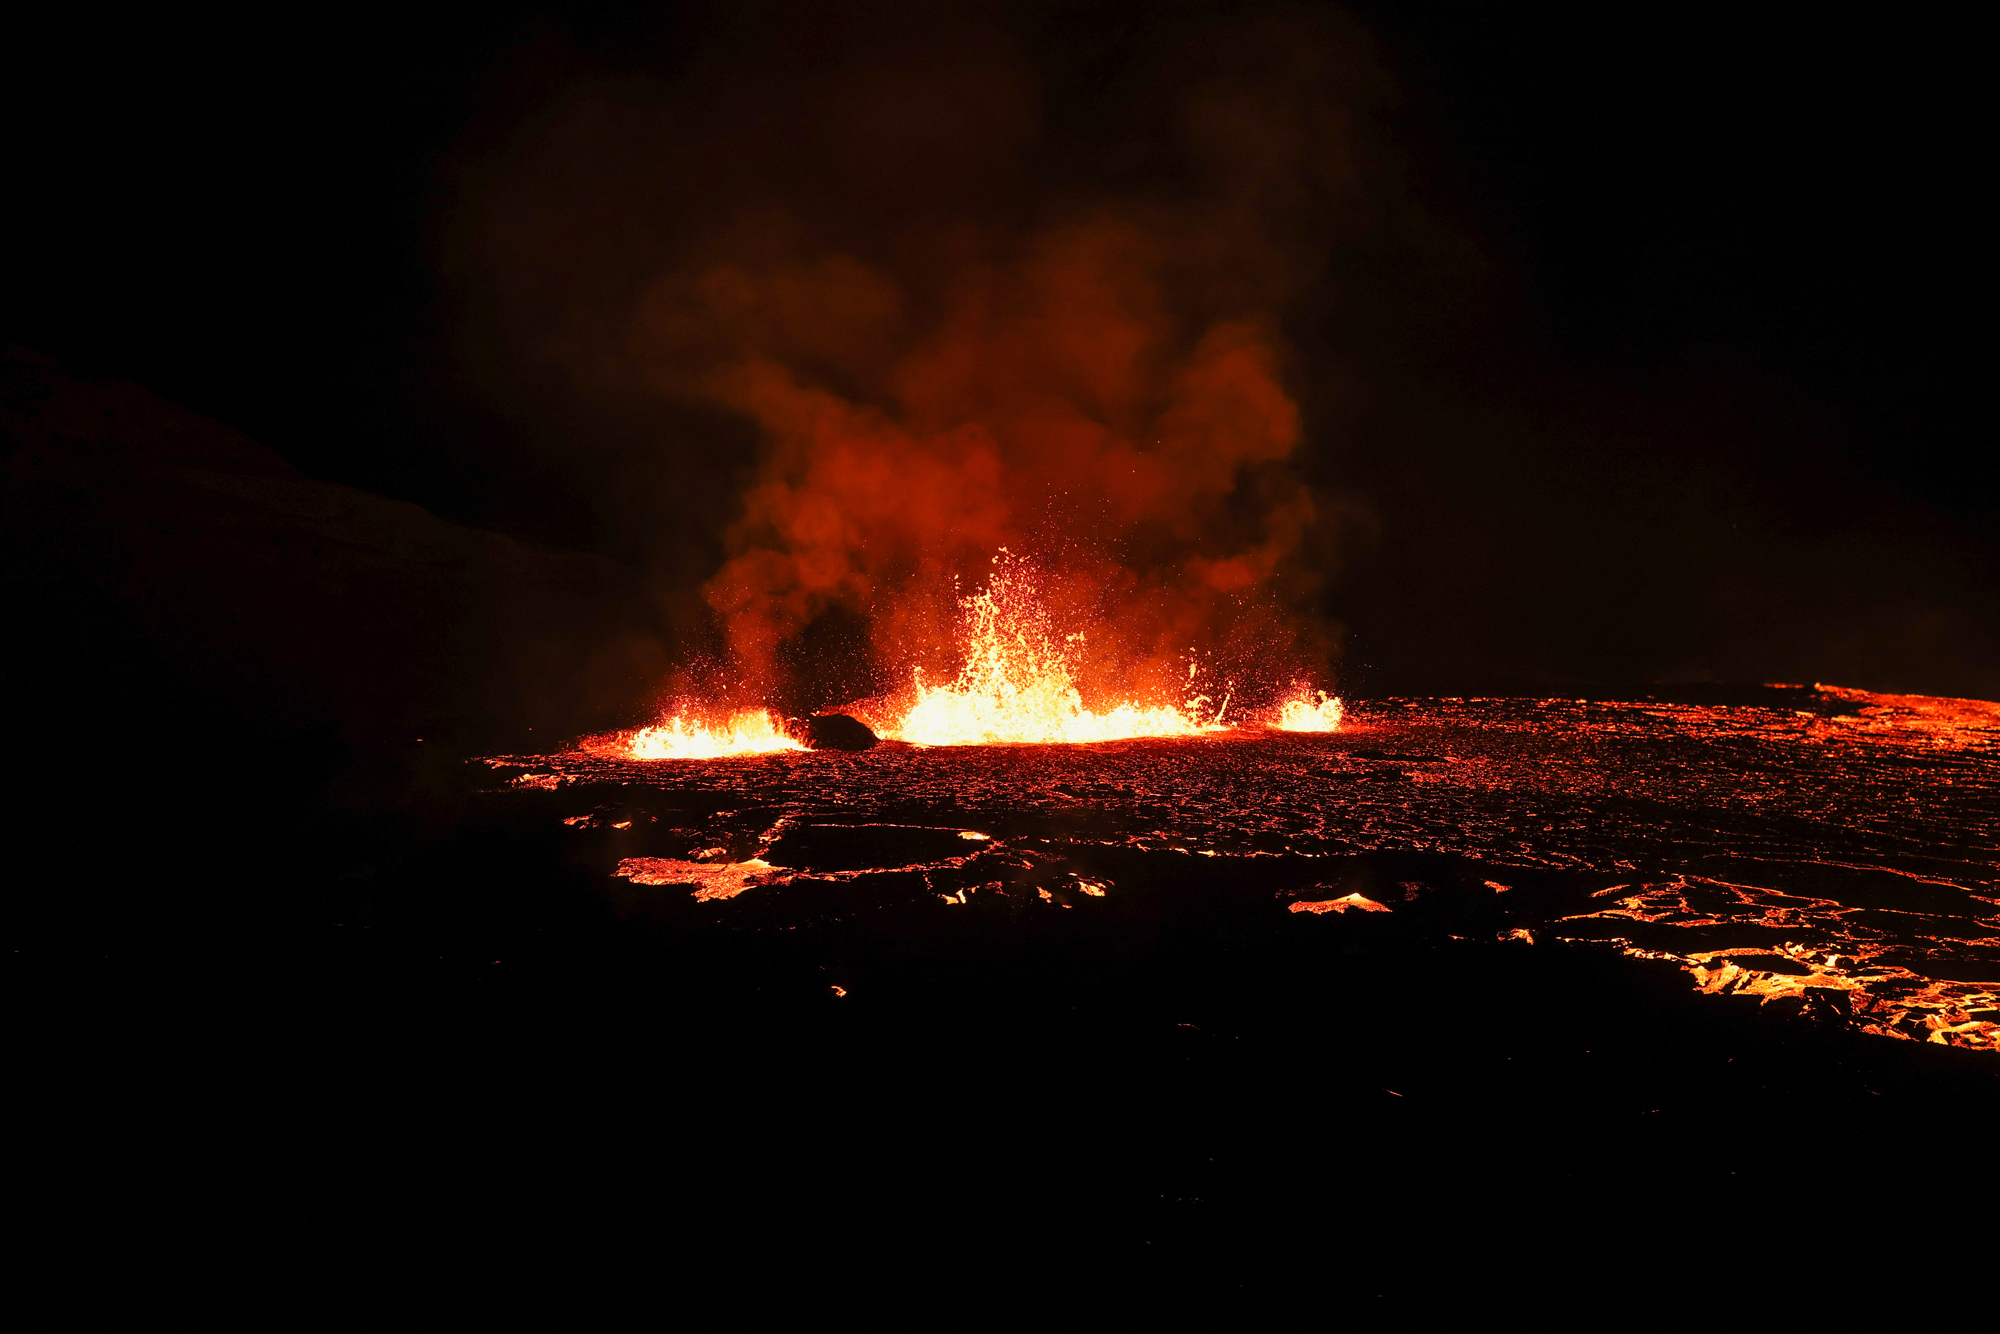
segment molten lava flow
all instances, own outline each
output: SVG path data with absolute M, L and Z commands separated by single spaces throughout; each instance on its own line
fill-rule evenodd
M 767 709 L 737 711 L 725 724 L 714 728 L 676 716 L 664 723 L 636 731 L 625 738 L 623 749 L 629 758 L 645 760 L 662 759 L 704 759 L 806 749 L 800 742 L 785 734 Z
M 1012 563 L 999 559 L 989 588 L 963 602 L 962 649 L 965 661 L 956 679 L 944 686 L 927 685 L 919 669 L 914 682 L 916 700 L 900 721 L 882 730 L 890 738 L 931 746 L 1022 743 L 1095 742 L 1139 737 L 1192 735 L 1221 729 L 1221 711 L 1205 717 L 1206 697 L 1195 697 L 1182 706 L 1121 702 L 1102 712 L 1086 709 L 1073 677 L 1072 662 L 1079 637 L 1059 638 L 1050 625 L 1030 578 Z
M 612 875 L 629 879 L 635 885 L 651 886 L 685 884 L 694 886 L 694 900 L 704 902 L 732 898 L 759 884 L 781 882 L 785 872 L 757 858 L 738 863 L 701 863 L 649 857 L 624 858 Z
M 1335 697 L 1331 698 L 1323 691 L 1319 691 L 1316 702 L 1304 694 L 1283 704 L 1274 726 L 1280 730 L 1300 732 L 1333 732 L 1341 726 L 1344 710 L 1342 699 Z

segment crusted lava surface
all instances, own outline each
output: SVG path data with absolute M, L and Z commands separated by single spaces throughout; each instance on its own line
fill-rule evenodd
M 2000 708 L 1800 687 L 1636 700 L 1417 699 L 1364 702 L 1333 735 L 1254 732 L 1093 745 L 807 751 L 721 760 L 631 762 L 573 750 L 441 762 L 426 805 L 358 856 L 343 845 L 269 865 L 275 875 L 320 857 L 343 868 L 321 887 L 326 924 L 266 967 L 258 995 L 297 997 L 265 1043 L 297 1064 L 296 1098 L 330 1126 L 313 1151 L 328 1196 L 368 1202 L 416 1177 L 434 1182 L 455 1227 L 594 1226 L 593 1255 L 741 1252 L 771 1274 L 836 1255 L 847 1273 L 987 1294 L 1093 1275 L 1129 1306 L 1299 1291 L 1364 1309 L 1403 1309 L 1505 1291 L 1541 1303 L 1696 1290 L 1709 1302 L 1767 1290 L 1772 1273 L 1807 1295 L 1973 1272 L 1948 1248 L 1856 1271 L 1857 1254 L 1891 1256 L 1901 1236 L 1971 1236 L 2000 1182 L 1977 1134 L 2000 1110 L 1995 1028 Z
M 1146 911 L 1131 896 L 1222 896 L 1232 913 L 1308 939 L 1376 936 L 1543 947 L 1596 946 L 1677 969 L 1693 987 L 1880 1035 L 1993 1051 L 2000 1042 L 2000 706 L 1849 691 L 1773 690 L 1757 705 L 1503 699 L 1389 700 L 1364 707 L 1339 734 L 1252 733 L 1074 746 L 916 748 L 892 743 L 864 756 L 805 753 L 712 762 L 621 762 L 580 754 L 489 759 L 505 785 L 491 797 L 568 828 L 620 916 L 665 920 L 697 910 L 717 929 L 772 930 L 890 911 L 954 931 L 953 918 L 999 924 L 1039 913 L 1058 934 L 1091 917 Z

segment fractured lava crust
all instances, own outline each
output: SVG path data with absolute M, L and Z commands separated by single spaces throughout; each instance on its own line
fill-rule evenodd
M 694 763 L 646 763 L 581 752 L 488 759 L 514 790 L 569 801 L 573 827 L 635 820 L 652 856 L 607 859 L 603 872 L 652 893 L 692 895 L 709 911 L 804 919 L 895 901 L 956 913 L 1006 901 L 1016 910 L 1065 911 L 1172 876 L 1222 877 L 1296 915 L 1298 930 L 1381 911 L 1460 938 L 1587 942 L 1680 966 L 1700 990 L 1794 1003 L 1877 1034 L 1992 1050 L 2000 1047 L 2000 705 L 1824 689 L 1771 690 L 1772 705 L 1623 704 L 1521 699 L 1386 700 L 1354 709 L 1338 734 L 1238 733 L 1089 745 L 920 748 L 889 743 L 862 755 L 801 752 Z M 1384 879 L 1385 856 L 1411 868 Z

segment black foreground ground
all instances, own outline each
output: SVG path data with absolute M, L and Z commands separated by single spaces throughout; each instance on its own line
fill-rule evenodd
M 394 821 L 307 817 L 239 793 L 199 830 L 151 826 L 150 854 L 68 866 L 63 912 L 25 922 L 14 961 L 23 1031 L 52 1038 L 34 1106 L 97 1134 L 88 1179 L 107 1160 L 135 1231 L 171 1227 L 192 1198 L 234 1210 L 260 1265 L 426 1266 L 463 1245 L 484 1256 L 581 1250 L 607 1266 L 751 1266 L 778 1292 L 832 1255 L 849 1284 L 887 1264 L 901 1289 L 975 1281 L 993 1296 L 1088 1285 L 1129 1307 L 1311 1291 L 1346 1310 L 1652 1294 L 1769 1297 L 1832 1283 L 1928 1294 L 1976 1276 L 1995 1171 L 1985 1142 L 2000 1106 L 1995 745 L 1991 706 L 1787 689 L 1706 702 L 1379 701 L 1333 737 L 1263 734 L 1071 748 L 908 749 L 692 763 L 606 761 L 581 752 L 468 761 L 438 755 Z M 146 832 L 145 809 L 185 813 L 164 763 L 77 816 Z

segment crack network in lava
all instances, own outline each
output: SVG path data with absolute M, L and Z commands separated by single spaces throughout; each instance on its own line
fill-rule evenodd
M 1023 746 L 1003 757 L 962 746 L 890 745 L 868 753 L 673 765 L 641 762 L 619 745 L 484 760 L 507 775 L 493 796 L 536 820 L 555 818 L 593 846 L 635 914 L 682 902 L 789 927 L 902 905 L 935 905 L 954 914 L 1084 913 L 1105 898 L 1182 885 L 1368 949 L 1368 939 L 1594 947 L 1681 971 L 1704 994 L 1748 999 L 1859 1033 L 2000 1053 L 2000 704 L 1783 686 L 1747 703 L 1489 698 L 1372 701 L 1331 735 L 1244 728 L 1217 745 Z

